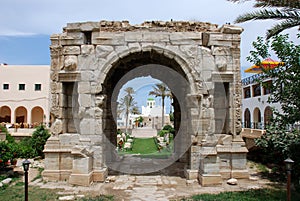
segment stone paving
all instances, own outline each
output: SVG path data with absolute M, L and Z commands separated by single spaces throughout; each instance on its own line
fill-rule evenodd
M 249 180 L 238 180 L 238 185 L 228 185 L 225 180 L 222 185 L 210 187 L 202 187 L 197 180 L 187 180 L 184 178 L 179 176 L 157 175 L 110 175 L 104 183 L 94 183 L 88 187 L 70 185 L 66 182 L 43 182 L 41 178 L 30 183 L 30 185 L 38 186 L 42 188 L 55 189 L 61 189 L 59 192 L 59 200 L 74 200 L 79 197 L 103 195 L 114 195 L 114 199 L 118 201 L 151 201 L 178 200 L 183 197 L 189 197 L 196 194 L 211 193 L 217 193 L 225 191 L 236 191 L 254 189 L 268 187 L 273 184 L 267 180 L 260 178 L 254 169 L 250 169 L 251 175 Z M 30 178 L 34 178 L 34 175 L 38 173 L 35 168 L 31 168 L 29 174 Z

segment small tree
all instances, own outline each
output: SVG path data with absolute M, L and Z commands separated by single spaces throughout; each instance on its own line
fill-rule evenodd
M 45 157 L 44 156 L 44 152 L 43 154 L 44 146 L 45 145 L 47 140 L 51 135 L 50 135 L 48 130 L 42 125 L 41 125 L 37 127 L 36 128 L 32 135 L 31 142 L 32 146 L 35 150 L 36 157 L 37 156 Z
M 128 128 L 129 114 L 134 111 L 136 111 L 136 102 L 134 100 L 133 94 L 135 93 L 132 87 L 129 87 L 124 90 L 126 94 L 123 98 L 121 98 L 119 106 L 118 104 L 118 109 L 119 113 L 125 112 L 126 117 L 125 128 L 125 132 L 127 133 Z
M 293 125 L 300 122 L 300 45 L 296 45 L 291 41 L 287 40 L 289 39 L 288 35 L 279 35 L 273 37 L 271 41 L 269 40 L 264 41 L 260 36 L 257 41 L 253 42 L 255 50 L 250 52 L 252 54 L 247 59 L 257 65 L 259 65 L 261 60 L 270 56 L 269 51 L 269 47 L 275 53 L 280 60 L 284 62 L 284 65 L 273 69 L 264 70 L 264 74 L 260 77 L 261 82 L 266 78 L 272 78 L 272 85 L 265 86 L 271 88 L 271 93 L 269 98 L 269 102 L 280 102 L 282 112 L 275 110 L 274 111 L 275 116 L 271 123 L 267 128 L 266 133 L 261 139 L 256 140 L 257 145 L 260 147 L 265 155 L 261 160 L 265 160 L 269 163 L 275 163 L 282 167 L 283 160 L 290 156 L 295 162 L 295 166 L 294 177 L 298 182 L 300 178 L 300 161 L 296 161 L 300 158 L 300 131 L 294 128 Z M 298 33 L 298 39 L 300 36 Z
M 168 88 L 166 84 L 162 83 L 158 83 L 157 85 L 156 83 L 154 87 L 153 85 L 153 90 L 149 92 L 149 95 L 154 95 L 156 97 L 161 97 L 162 101 L 162 128 L 164 125 L 164 114 L 165 102 L 165 98 L 167 97 L 171 97 L 171 92 L 169 88 Z

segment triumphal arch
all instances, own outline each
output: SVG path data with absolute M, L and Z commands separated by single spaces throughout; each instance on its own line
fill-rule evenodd
M 81 185 L 88 185 L 94 182 L 103 182 L 111 171 L 127 174 L 146 174 L 166 169 L 176 162 L 183 163 L 184 174 L 187 179 L 198 179 L 201 185 L 210 185 L 219 184 L 224 180 L 230 178 L 249 178 L 246 166 L 246 156 L 247 150 L 244 143 L 239 134 L 241 130 L 241 101 L 240 66 L 240 43 L 242 28 L 227 24 L 220 27 L 211 23 L 180 21 L 155 21 L 147 22 L 137 25 L 132 25 L 127 21 L 101 21 L 96 22 L 69 23 L 60 34 L 51 35 L 51 116 L 53 120 L 51 128 L 52 134 L 45 146 L 45 169 L 43 173 L 44 179 L 48 180 L 67 181 L 72 184 Z M 116 149 L 116 119 L 117 97 L 122 87 L 127 81 L 144 76 L 150 76 L 160 80 L 168 85 L 173 95 L 175 137 L 174 142 L 174 150 L 169 158 L 155 158 L 125 157 L 119 155 Z

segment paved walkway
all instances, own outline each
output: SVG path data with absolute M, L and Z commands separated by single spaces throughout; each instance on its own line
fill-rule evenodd
M 134 128 L 132 131 L 132 136 L 139 138 L 149 138 L 157 135 L 157 130 L 150 127 L 140 127 L 138 128 Z
M 120 201 L 152 201 L 175 200 L 184 197 L 188 197 L 196 194 L 209 193 L 217 193 L 225 191 L 238 191 L 243 190 L 256 189 L 269 186 L 272 183 L 267 180 L 258 177 L 254 169 L 250 169 L 251 175 L 252 175 L 249 180 L 238 180 L 238 185 L 228 185 L 225 181 L 222 185 L 211 187 L 204 187 L 200 186 L 197 180 L 187 180 L 184 178 L 178 176 L 158 175 L 144 175 L 140 176 L 132 175 L 112 175 L 107 178 L 106 182 L 102 183 L 95 183 L 88 187 L 76 186 L 70 185 L 66 182 L 47 182 L 45 183 L 40 179 L 30 183 L 30 185 L 39 186 L 42 188 L 55 189 L 63 189 L 59 192 L 60 200 L 71 200 L 72 196 L 75 197 L 74 195 L 81 196 L 113 195 L 115 200 Z M 33 167 L 31 170 L 31 178 L 33 178 L 33 174 L 37 174 Z

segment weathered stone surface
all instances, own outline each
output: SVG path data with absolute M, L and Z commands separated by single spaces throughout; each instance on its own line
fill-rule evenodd
M 71 55 L 73 56 L 66 56 L 64 62 L 64 69 L 67 71 L 72 71 L 76 70 L 77 66 L 77 56 Z
M 63 49 L 63 54 L 66 55 L 79 55 L 80 53 L 80 47 L 78 46 L 65 46 Z
M 51 129 L 53 135 L 48 141 L 45 147 L 46 166 L 43 175 L 47 180 L 65 180 L 72 184 L 89 186 L 92 181 L 105 181 L 111 164 L 127 170 L 144 171 L 145 167 L 154 171 L 154 167 L 161 166 L 161 162 L 154 160 L 147 164 L 142 168 L 138 166 L 145 159 L 135 158 L 132 164 L 121 164 L 125 162 L 115 155 L 116 134 L 117 126 L 115 121 L 116 107 L 116 100 L 114 91 L 122 89 L 118 85 L 140 76 L 151 76 L 167 83 L 178 99 L 174 102 L 176 130 L 185 133 L 177 136 L 176 146 L 176 152 L 189 153 L 182 156 L 179 160 L 190 168 L 184 173 L 189 180 L 199 180 L 202 185 L 213 185 L 221 183 L 222 179 L 228 179 L 231 173 L 240 178 L 244 178 L 248 175 L 245 167 L 247 150 L 240 139 L 228 137 L 223 138 L 230 133 L 235 136 L 240 127 L 241 109 L 241 87 L 238 81 L 240 77 L 240 38 L 241 28 L 230 25 L 225 25 L 220 28 L 216 25 L 210 23 L 174 21 L 167 22 L 157 21 L 145 22 L 139 25 L 130 25 L 128 21 L 101 21 L 97 22 L 69 23 L 65 28 L 63 33 L 51 36 L 51 113 L 54 119 Z M 233 113 L 231 109 L 223 119 L 220 111 L 227 112 L 228 108 L 220 108 L 216 109 L 214 105 L 235 108 Z M 129 76 L 130 72 L 140 66 L 145 70 Z M 225 92 L 219 95 L 218 87 L 221 82 Z M 149 64 L 156 64 L 155 72 L 151 72 Z M 167 66 L 172 73 L 164 73 L 163 66 Z M 233 98 L 233 102 L 227 102 Z

